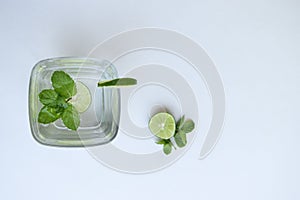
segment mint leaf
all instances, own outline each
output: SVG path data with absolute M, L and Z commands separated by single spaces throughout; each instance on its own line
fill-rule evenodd
M 185 132 L 185 133 L 189 133 L 190 132 L 194 129 L 194 122 L 192 120 L 189 120 L 185 121 L 185 122 L 182 127 L 181 130 Z
M 68 107 L 68 103 L 66 101 L 64 97 L 58 96 L 57 100 L 56 101 L 56 106 L 60 107 L 58 108 L 63 108 L 64 109 Z
M 174 137 L 176 143 L 179 148 L 180 146 L 180 148 L 185 146 L 187 143 L 186 135 L 185 132 L 184 132 L 180 130 L 180 131 L 177 132 Z
M 165 144 L 167 142 L 164 140 L 160 140 L 155 143 L 157 144 Z
M 163 147 L 163 151 L 166 155 L 170 154 L 172 150 L 172 146 L 171 143 L 165 143 Z
M 58 95 L 54 90 L 50 89 L 48 89 L 41 91 L 39 94 L 39 99 L 41 103 L 47 106 L 55 106 L 56 104 L 56 102 Z
M 62 71 L 55 71 L 52 75 L 51 79 L 53 88 L 56 92 L 63 97 L 68 98 L 69 98 L 75 95 L 77 91 L 76 88 L 76 86 L 73 79 L 66 73 Z
M 60 113 L 58 113 L 56 108 L 48 107 L 49 106 L 44 106 L 40 111 L 38 117 L 38 122 L 40 123 L 47 124 L 55 121 L 56 120 L 60 118 Z
M 79 128 L 80 121 L 79 114 L 75 107 L 71 104 L 68 104 L 67 108 L 64 111 L 62 115 L 62 119 L 65 126 L 72 130 L 77 130 L 78 126 Z
M 115 79 L 106 81 L 98 82 L 98 87 L 102 87 L 115 86 L 126 86 L 135 85 L 137 84 L 137 80 L 132 78 L 119 78 Z
M 176 129 L 178 130 L 181 129 L 184 123 L 185 116 L 183 115 L 178 121 L 176 125 Z

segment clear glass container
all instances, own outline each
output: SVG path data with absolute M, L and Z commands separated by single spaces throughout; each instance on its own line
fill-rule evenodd
M 62 58 L 55 58 L 43 60 L 37 63 L 34 67 L 31 74 L 29 90 L 29 117 L 31 129 L 34 138 L 40 143 L 53 146 L 74 147 L 98 145 L 110 142 L 117 134 L 120 115 L 120 96 L 119 89 L 115 88 L 100 88 L 96 86 L 99 81 L 113 79 L 118 77 L 117 72 L 113 65 L 107 61 L 99 61 L 91 59 L 68 57 L 64 57 Z M 79 81 L 85 84 L 88 88 L 91 94 L 91 103 L 88 109 L 84 112 L 80 114 L 80 127 L 75 131 L 66 128 L 60 119 L 50 124 L 42 124 L 38 122 L 38 114 L 43 105 L 40 103 L 38 95 L 42 90 L 52 88 L 51 79 L 52 73 L 57 70 L 64 71 L 70 75 L 75 81 Z

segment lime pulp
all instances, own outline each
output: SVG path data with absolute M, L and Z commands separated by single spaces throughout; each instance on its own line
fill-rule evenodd
M 153 134 L 158 137 L 162 139 L 168 139 L 172 137 L 174 135 L 175 131 L 175 121 L 173 116 L 168 113 L 163 112 L 155 115 L 150 119 L 149 124 L 149 128 L 152 133 Z
M 82 113 L 86 111 L 89 107 L 91 103 L 91 94 L 87 86 L 81 82 L 79 81 L 77 81 L 76 84 L 77 91 L 76 95 L 72 97 L 72 98 L 69 102 L 76 108 L 79 113 Z

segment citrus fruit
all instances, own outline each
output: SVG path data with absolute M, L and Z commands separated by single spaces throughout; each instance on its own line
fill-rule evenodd
M 163 112 L 161 113 L 156 114 L 150 119 L 149 124 L 149 128 L 152 133 L 156 136 L 162 139 L 168 139 L 172 137 L 174 135 L 175 131 L 175 121 L 173 116 L 168 113 Z
M 72 99 L 68 102 L 70 103 L 76 108 L 78 112 L 82 113 L 86 111 L 90 105 L 91 103 L 91 95 L 89 90 L 88 87 L 81 82 L 79 81 L 77 81 L 76 84 L 77 91 L 76 95 L 72 97 Z

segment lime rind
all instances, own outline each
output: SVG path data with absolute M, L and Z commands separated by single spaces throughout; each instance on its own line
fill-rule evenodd
M 133 78 L 117 78 L 117 79 L 101 81 L 102 82 L 98 82 L 98 87 L 114 87 L 125 86 L 129 86 L 136 85 L 137 84 L 137 80 Z

